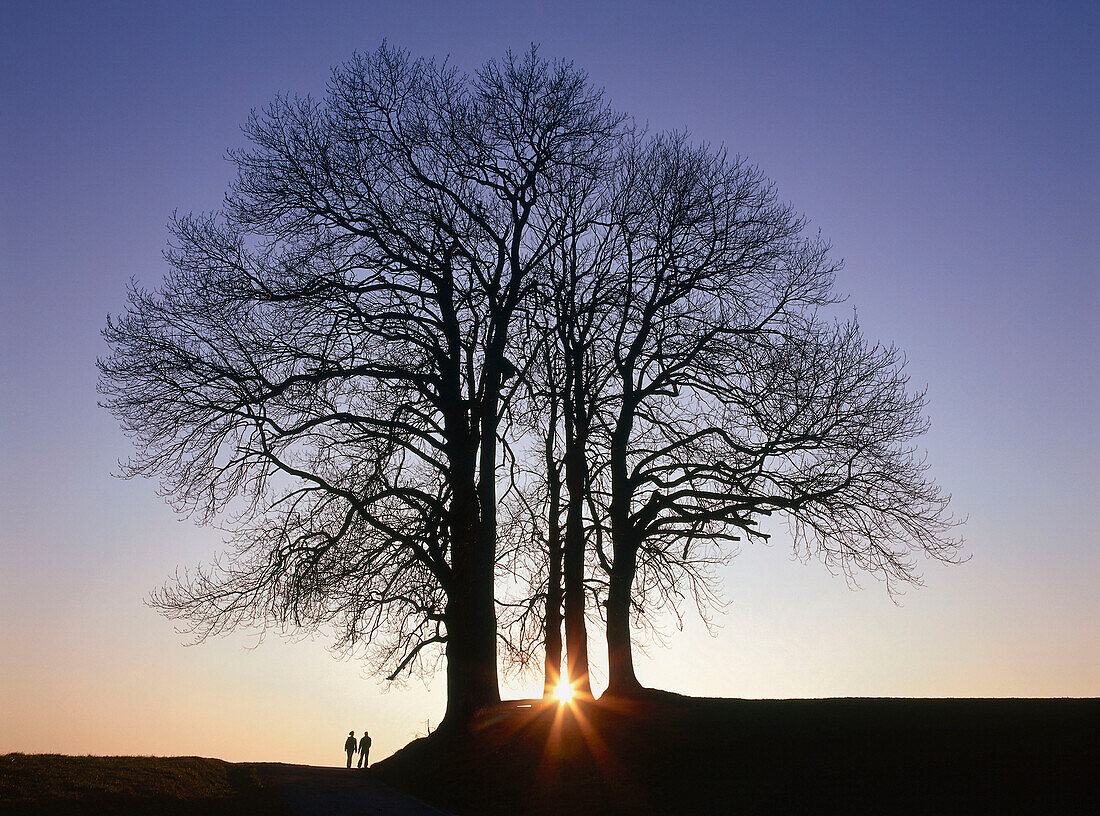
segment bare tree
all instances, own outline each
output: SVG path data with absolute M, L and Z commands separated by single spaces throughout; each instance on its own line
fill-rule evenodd
M 498 701 L 498 637 L 515 666 L 533 666 L 541 637 L 545 689 L 564 671 L 579 692 L 590 693 L 587 624 L 593 614 L 605 618 L 611 693 L 637 693 L 630 628 L 690 598 L 704 611 L 717 595 L 715 570 L 740 538 L 764 538 L 759 519 L 775 513 L 790 519 L 798 553 L 849 573 L 865 569 L 893 584 L 918 580 L 914 553 L 948 561 L 958 556 L 944 497 L 912 449 L 925 427 L 923 394 L 910 394 L 898 351 L 865 342 L 856 324 L 825 320 L 837 265 L 757 169 L 675 134 L 651 137 L 625 126 L 581 71 L 530 52 L 488 63 L 473 77 L 385 46 L 335 69 L 323 100 L 278 98 L 244 127 L 252 148 L 233 154 L 239 173 L 220 214 L 175 218 L 166 282 L 154 292 L 132 288 L 128 312 L 106 325 L 112 354 L 101 362 L 101 393 L 137 446 L 126 473 L 160 478 L 163 493 L 181 511 L 224 520 L 232 532 L 225 558 L 167 584 L 152 602 L 201 638 L 243 625 L 334 628 L 341 648 L 364 652 L 389 679 L 446 663 L 448 708 L 443 727 L 462 727 L 481 706 Z M 510 571 L 528 582 L 515 596 L 498 600 L 495 583 Z M 498 496 L 502 464 L 516 491 Z
M 497 487 L 502 417 L 514 391 L 518 355 L 511 329 L 526 303 L 531 278 L 562 233 L 548 202 L 562 178 L 602 166 L 618 121 L 581 71 L 528 54 L 488 63 L 474 77 L 385 46 L 335 69 L 324 100 L 280 98 L 249 119 L 245 131 L 254 147 L 232 155 L 240 171 L 220 216 L 179 217 L 173 224 L 172 272 L 157 292 L 133 291 L 128 312 L 105 329 L 113 354 L 101 362 L 101 391 L 138 447 L 127 473 L 160 477 L 164 493 L 181 508 L 212 517 L 233 508 L 234 548 L 224 562 L 166 587 L 153 601 L 168 614 L 189 622 L 200 636 L 256 621 L 292 626 L 341 625 L 344 645 L 367 643 L 388 676 L 431 664 L 431 645 L 446 646 L 448 725 L 463 725 L 479 707 L 499 700 L 494 597 Z
M 606 612 L 610 694 L 638 692 L 631 650 L 630 621 L 691 596 L 704 610 L 716 591 L 714 569 L 741 537 L 766 538 L 757 526 L 761 516 L 783 513 L 793 524 L 799 553 L 816 553 L 843 570 L 866 569 L 892 582 L 918 580 L 911 552 L 949 561 L 957 557 L 957 543 L 948 537 L 947 499 L 928 477 L 910 442 L 924 430 L 923 395 L 908 393 L 898 351 L 866 344 L 854 323 L 835 325 L 817 316 L 830 302 L 835 267 L 822 240 L 804 236 L 805 222 L 777 200 L 774 190 L 756 168 L 673 135 L 630 141 L 622 154 L 615 208 L 609 219 L 616 235 L 614 264 L 601 268 L 601 289 L 613 298 L 590 299 L 595 308 L 614 317 L 603 323 L 590 379 L 600 383 L 595 472 L 603 474 L 602 509 L 593 515 L 607 525 L 611 552 L 597 551 L 607 575 Z
M 582 693 L 589 691 L 585 596 L 594 588 L 604 601 L 594 607 L 605 614 L 610 693 L 627 695 L 640 689 L 633 667 L 630 625 L 648 625 L 656 611 L 692 600 L 705 618 L 720 592 L 716 571 L 742 537 L 763 539 L 759 519 L 781 513 L 792 523 L 799 554 L 815 553 L 846 572 L 864 568 L 894 583 L 919 580 L 910 554 L 918 551 L 946 561 L 958 556 L 943 497 L 910 447 L 924 428 L 922 395 L 908 393 L 898 351 L 866 344 L 854 323 L 835 324 L 818 315 L 836 301 L 831 293 L 835 267 L 822 240 L 805 234 L 805 221 L 777 199 L 771 184 L 747 162 L 689 144 L 681 133 L 653 137 L 624 132 L 614 172 L 590 185 L 568 184 L 556 202 L 563 234 L 545 260 L 537 331 L 550 360 L 526 372 L 536 437 L 546 444 L 539 454 L 544 469 L 527 514 L 547 557 L 534 562 L 539 590 L 515 606 L 528 616 L 532 601 L 545 597 L 546 687 L 560 661 L 556 576 L 558 530 L 562 539 L 568 677 Z

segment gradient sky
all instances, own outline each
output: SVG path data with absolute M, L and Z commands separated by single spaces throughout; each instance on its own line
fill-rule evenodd
M 838 281 L 871 338 L 894 342 L 908 353 L 913 384 L 928 387 L 933 430 L 924 440 L 936 477 L 953 496 L 972 559 L 962 566 L 928 565 L 924 584 L 894 604 L 873 578 L 856 592 L 816 563 L 792 562 L 786 543 L 744 549 L 725 572 L 728 606 L 714 638 L 694 619 L 638 661 L 642 682 L 690 694 L 737 697 L 904 696 L 1099 696 L 1100 688 L 1100 549 L 1094 514 L 1100 506 L 1100 274 L 1100 7 L 1095 2 L 1043 3 L 433 2 L 6 3 L 0 20 L 0 751 L 180 755 L 336 765 L 346 731 L 371 729 L 377 759 L 389 754 L 443 715 L 442 679 L 385 690 L 357 662 L 332 659 L 324 638 L 289 641 L 241 633 L 191 648 L 142 599 L 179 566 L 192 566 L 218 550 L 219 533 L 176 518 L 148 482 L 113 479 L 110 472 L 129 449 L 112 416 L 96 406 L 96 364 L 106 314 L 124 308 L 126 281 L 158 282 L 170 213 L 217 208 L 233 171 L 224 151 L 241 143 L 240 123 L 278 92 L 317 93 L 333 65 L 386 39 L 419 55 L 447 56 L 464 69 L 538 41 L 545 56 L 572 58 L 622 108 L 657 129 L 680 128 L 751 158 L 847 261 Z M 510 696 L 533 694 L 538 682 L 507 686 Z

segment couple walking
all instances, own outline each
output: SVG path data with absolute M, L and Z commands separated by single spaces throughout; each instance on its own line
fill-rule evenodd
M 364 731 L 362 738 L 357 742 L 354 736 L 354 731 L 350 731 L 347 739 L 345 742 L 345 750 L 347 754 L 347 769 L 352 767 L 353 758 L 357 748 L 359 752 L 358 768 L 365 768 L 368 764 L 368 759 L 369 749 L 371 745 L 371 739 L 368 732 Z

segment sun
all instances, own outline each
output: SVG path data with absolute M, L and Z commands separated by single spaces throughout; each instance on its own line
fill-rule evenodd
M 574 691 L 572 686 L 564 676 L 559 681 L 554 691 L 554 695 L 561 705 L 570 702 L 574 695 Z

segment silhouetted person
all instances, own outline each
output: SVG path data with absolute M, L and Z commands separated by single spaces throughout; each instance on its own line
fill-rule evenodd
M 344 747 L 347 754 L 347 767 L 349 770 L 352 766 L 353 757 L 355 753 L 357 745 L 357 742 L 354 736 L 354 731 L 350 731 Z
M 368 757 L 369 751 L 372 741 L 367 731 L 364 731 L 363 736 L 359 742 L 359 753 L 358 768 L 364 768 L 368 767 Z

